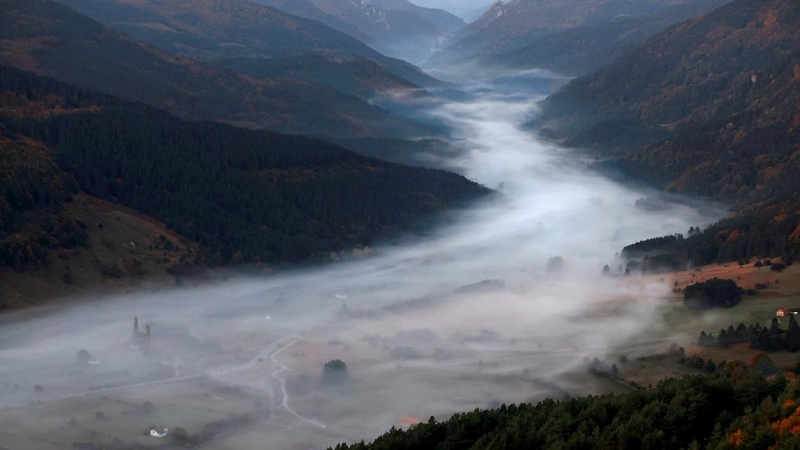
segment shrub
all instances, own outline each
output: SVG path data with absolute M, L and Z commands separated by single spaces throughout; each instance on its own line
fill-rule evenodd
M 783 271 L 786 267 L 786 265 L 782 263 L 773 263 L 770 268 L 772 271 L 779 272 Z
M 326 385 L 334 385 L 343 383 L 349 379 L 349 375 L 347 367 L 343 361 L 336 359 L 337 360 L 332 360 L 326 363 L 323 368 L 322 383 Z

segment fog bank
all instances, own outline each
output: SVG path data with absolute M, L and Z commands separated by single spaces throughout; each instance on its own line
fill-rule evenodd
M 57 435 L 71 417 L 92 414 L 101 406 L 112 421 L 78 418 L 68 440 L 89 439 L 81 427 L 103 429 L 111 424 L 134 434 L 121 441 L 153 442 L 140 435 L 145 423 L 200 433 L 204 419 L 183 409 L 202 401 L 255 416 L 241 432 L 212 440 L 207 448 L 288 448 L 299 441 L 318 448 L 345 440 L 369 439 L 411 417 L 445 417 L 452 412 L 582 391 L 564 375 L 582 366 L 586 357 L 601 357 L 649 324 L 657 301 L 671 290 L 667 284 L 646 284 L 600 275 L 604 264 L 616 268 L 615 254 L 626 244 L 711 223 L 723 212 L 718 206 L 665 201 L 661 211 L 637 209 L 635 200 L 660 194 L 623 186 L 587 169 L 590 161 L 541 140 L 521 128 L 538 112 L 536 104 L 553 81 L 547 74 L 533 72 L 436 93 L 438 97 L 405 107 L 450 128 L 461 156 L 435 161 L 499 192 L 492 200 L 455 213 L 452 221 L 424 236 L 376 248 L 372 256 L 261 279 L 241 279 L 213 286 L 154 291 L 126 297 L 67 301 L 70 306 L 4 315 L 0 329 L 0 422 L 30 415 L 30 424 Z M 347 364 L 350 380 L 337 387 L 320 385 L 323 362 L 339 358 Z M 114 399 L 129 405 L 149 400 L 157 409 L 152 415 L 118 414 L 101 399 Z M 92 364 L 75 362 L 80 349 L 88 350 Z M 37 425 L 33 408 L 47 411 L 48 420 Z M 133 319 L 138 316 L 138 334 L 133 329 Z M 164 404 L 174 409 L 161 415 Z

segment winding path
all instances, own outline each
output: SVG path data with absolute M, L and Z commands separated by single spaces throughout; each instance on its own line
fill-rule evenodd
M 278 406 L 281 407 L 294 416 L 308 423 L 322 428 L 326 428 L 326 425 L 316 420 L 307 418 L 296 413 L 289 405 L 289 395 L 286 388 L 286 380 L 278 375 L 282 372 L 289 370 L 289 368 L 276 359 L 276 356 L 296 343 L 299 338 L 293 341 L 289 344 L 281 349 L 271 354 L 270 359 L 275 363 L 281 367 L 272 373 L 272 377 L 279 381 L 281 387 L 282 399 L 282 403 Z M 273 404 L 272 410 L 276 409 Z

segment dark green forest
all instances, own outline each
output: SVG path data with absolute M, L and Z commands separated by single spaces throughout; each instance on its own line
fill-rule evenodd
M 692 284 L 686 287 L 684 291 L 684 303 L 689 309 L 696 310 L 701 310 L 719 307 L 729 308 L 738 304 L 741 300 L 744 289 L 740 288 L 734 281 L 730 280 L 715 278 L 697 283 Z
M 488 190 L 460 176 L 441 171 L 407 167 L 360 156 L 323 141 L 262 131 L 247 130 L 212 122 L 187 122 L 143 104 L 131 103 L 5 67 L 0 68 L 0 130 L 7 139 L 40 141 L 50 149 L 56 163 L 76 187 L 93 196 L 126 205 L 162 221 L 182 235 L 201 244 L 206 250 L 205 263 L 299 261 L 328 256 L 330 252 L 371 244 L 375 238 L 414 225 L 431 214 L 489 194 Z M 13 170 L 10 176 L 16 180 L 21 172 Z
M 438 421 L 433 418 L 406 431 L 392 429 L 371 443 L 339 444 L 334 450 L 410 450 L 415 449 L 460 450 L 505 450 L 528 449 L 576 450 L 641 449 L 645 450 L 676 449 L 795 449 L 800 447 L 800 412 L 797 402 L 800 397 L 800 384 L 780 376 L 765 378 L 759 371 L 760 362 L 756 359 L 755 366 L 748 367 L 741 364 L 726 364 L 721 373 L 711 376 L 691 376 L 680 379 L 668 379 L 649 389 L 641 389 L 625 394 L 582 397 L 560 402 L 548 399 L 536 404 L 505 405 L 493 410 L 477 410 L 452 416 L 449 420 Z
M 19 270 L 37 267 L 45 262 L 51 250 L 58 248 L 70 249 L 87 245 L 86 225 L 64 212 L 61 207 L 62 203 L 70 200 L 78 190 L 77 182 L 71 175 L 59 170 L 48 149 L 42 145 L 23 138 L 14 140 L 7 137 L 4 129 L 0 125 L 0 266 L 7 266 Z
M 727 348 L 733 344 L 744 343 L 749 343 L 751 348 L 771 352 L 784 351 L 795 352 L 800 351 L 800 326 L 792 313 L 790 311 L 784 320 L 788 320 L 786 327 L 781 329 L 777 317 L 772 319 L 771 324 L 763 327 L 758 324 L 745 325 L 741 322 L 735 329 L 732 325 L 725 329 L 721 329 L 716 337 L 711 333 L 701 332 L 697 344 L 701 346 Z
M 783 208 L 777 211 L 766 210 L 762 213 L 784 214 L 783 219 L 777 221 L 775 216 L 765 216 L 757 211 L 731 216 L 701 231 L 697 229 L 686 237 L 680 234 L 648 239 L 624 247 L 621 255 L 629 261 L 629 266 L 634 266 L 644 273 L 659 273 L 685 270 L 689 268 L 731 261 L 744 265 L 761 256 L 778 257 L 782 264 L 791 264 L 800 254 L 800 233 L 796 232 L 800 224 L 800 216 L 796 214 L 788 215 Z

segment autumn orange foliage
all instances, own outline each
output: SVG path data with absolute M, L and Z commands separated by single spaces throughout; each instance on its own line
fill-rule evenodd
M 771 427 L 779 436 L 783 436 L 787 434 L 795 435 L 800 434 L 800 408 L 792 414 L 786 418 L 776 422 L 772 423 Z
M 736 431 L 732 433 L 728 440 L 729 444 L 735 446 L 733 447 L 738 447 L 742 445 L 744 438 L 744 434 L 742 430 L 741 429 L 737 429 Z

